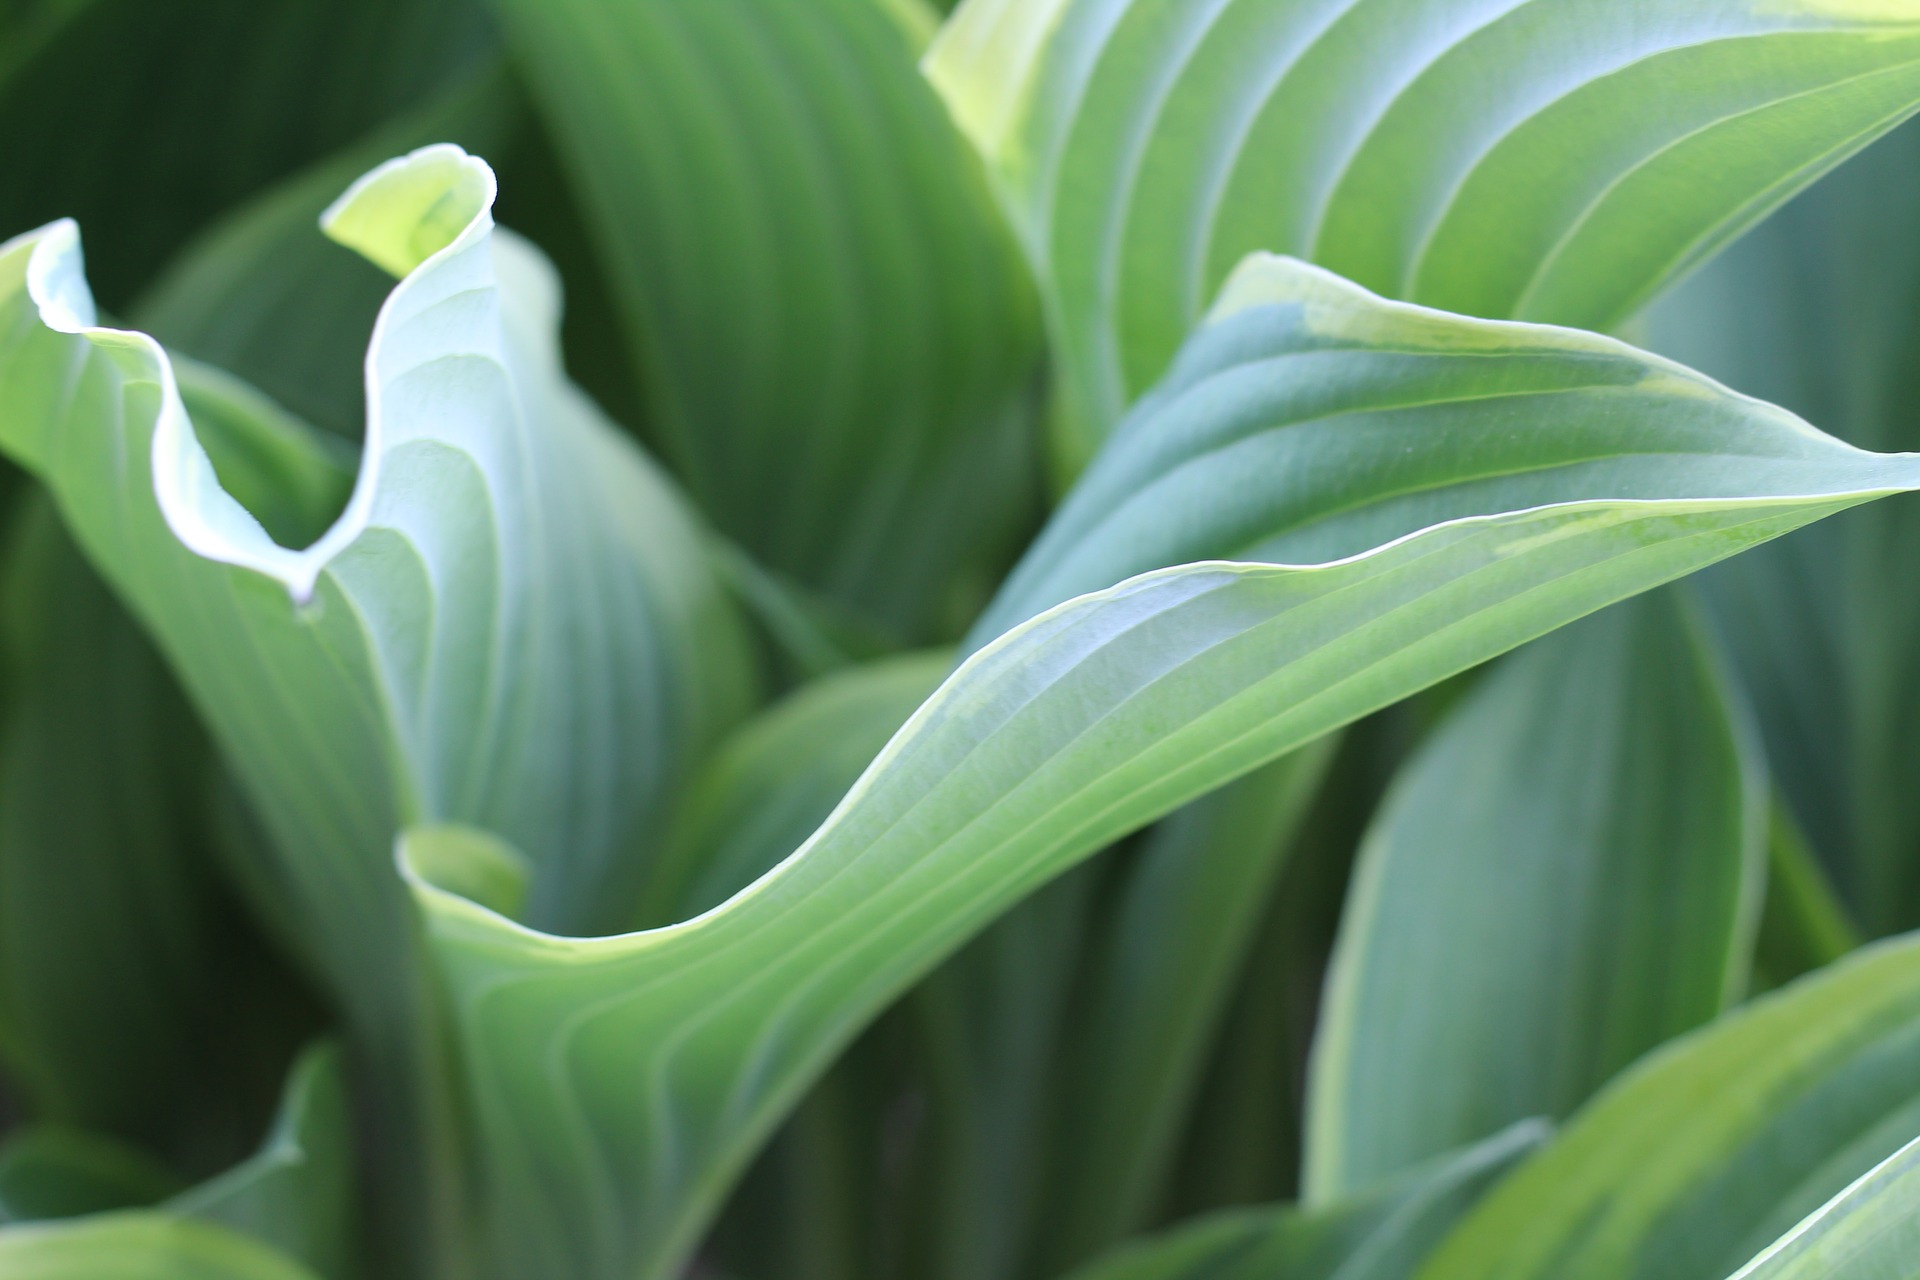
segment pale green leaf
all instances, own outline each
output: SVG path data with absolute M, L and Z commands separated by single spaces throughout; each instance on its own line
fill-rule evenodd
M 1644 500 L 1737 493 L 1746 476 L 1770 471 L 1783 492 L 1814 492 L 1822 459 L 1842 459 L 1788 417 L 1733 396 L 1693 372 L 1598 335 L 1527 325 L 1473 321 L 1379 299 L 1320 269 L 1257 254 L 1242 266 L 1166 378 L 1126 419 L 1053 517 L 971 634 L 974 647 L 1049 606 L 1151 569 L 1209 558 L 1311 565 L 1351 556 L 1447 520 L 1609 495 Z M 1740 432 L 1740 470 L 1719 455 Z M 1735 423 L 1772 424 L 1749 435 Z
M 1369 1194 L 1313 1210 L 1290 1207 L 1226 1212 L 1121 1249 L 1072 1273 L 1068 1280 L 1407 1280 L 1422 1256 L 1495 1180 L 1538 1145 L 1548 1131 L 1541 1123 L 1522 1123 L 1475 1146 L 1434 1161 Z
M 12 1280 L 317 1280 L 311 1271 L 245 1237 L 215 1226 L 148 1213 L 133 1212 L 97 1216 L 48 1225 L 16 1226 L 0 1229 L 0 1273 Z
M 450 141 L 481 154 L 496 154 L 512 131 L 518 102 L 502 66 L 490 60 L 421 106 L 277 184 L 198 231 L 141 293 L 127 312 L 133 324 L 158 339 L 176 358 L 183 353 L 227 370 L 314 424 L 348 439 L 357 439 L 366 415 L 361 364 L 369 331 L 393 280 L 373 263 L 313 231 L 322 212 L 356 177 L 387 158 L 429 143 Z
M 1920 1257 L 1920 1141 L 1913 1142 L 1867 1174 L 1741 1270 L 1731 1280 L 1904 1280 L 1914 1274 L 1915 1260 Z
M 1745 992 L 1764 871 L 1766 789 L 1761 761 L 1697 622 L 1675 592 L 1628 601 L 1510 656 L 1479 684 L 1402 771 L 1366 838 L 1325 991 L 1309 1096 L 1305 1194 L 1316 1203 L 1334 1200 L 1527 1116 L 1564 1117 L 1646 1050 L 1710 1020 Z
M 1265 260 L 1238 287 L 1230 313 L 1254 331 L 1322 337 L 1337 360 L 1364 358 L 1371 338 L 1469 400 L 1488 391 L 1585 386 L 1598 407 L 1583 422 L 1573 395 L 1524 396 L 1466 458 L 1495 479 L 1458 486 L 1421 510 L 1455 518 L 1402 537 L 1407 505 L 1374 520 L 1391 542 L 1318 567 L 1209 561 L 1146 574 L 1048 609 L 974 653 L 909 720 L 825 824 L 785 861 L 727 902 L 684 924 L 614 938 L 559 938 L 508 920 L 424 882 L 416 884 L 456 1021 L 480 1136 L 483 1219 L 500 1275 L 662 1276 L 682 1260 L 729 1178 L 839 1047 L 885 1003 L 997 915 L 1086 856 L 1208 791 L 1367 713 L 1583 615 L 1853 504 L 1920 483 L 1920 457 L 1867 455 L 1681 369 L 1593 335 L 1455 318 L 1377 300 L 1303 265 Z M 1496 479 L 1531 468 L 1538 482 L 1515 489 Z M 1340 532 L 1350 540 L 1368 525 L 1363 514 Z
M 1444 1244 L 1419 1280 L 1597 1280 L 1655 1274 L 1675 1280 L 1720 1280 L 1920 1132 L 1920 1102 L 1913 1083 L 1920 1068 L 1920 940 L 1907 938 L 1869 948 L 1759 1000 L 1647 1057 L 1584 1109 L 1547 1150 L 1502 1183 Z
M 370 418 L 360 475 L 343 514 L 305 550 L 280 546 L 221 485 L 180 399 L 173 366 L 149 337 L 94 327 L 73 224 L 59 223 L 0 245 L 0 447 L 42 477 L 82 546 L 167 655 L 272 834 L 261 874 L 370 1051 L 388 1089 L 406 1090 L 432 1033 L 404 895 L 391 863 L 392 832 L 411 820 L 456 820 L 502 832 L 534 861 L 530 916 L 558 928 L 591 930 L 629 923 L 673 794 L 700 752 L 742 712 L 751 693 L 746 647 L 728 601 L 707 567 L 701 535 L 669 483 L 563 377 L 554 340 L 559 301 L 550 271 L 524 243 L 492 228 L 492 172 L 454 147 L 433 147 L 381 168 L 356 185 L 329 216 L 335 238 L 408 273 L 383 305 L 367 358 Z M 425 1100 L 386 1098 L 388 1130 L 420 1123 Z M 382 1165 L 408 1195 L 429 1186 L 426 1171 L 397 1158 Z
M 624 316 L 658 444 L 719 528 L 762 562 L 908 637 L 940 638 L 963 627 L 1033 514 L 1037 492 L 1033 388 L 1042 351 L 1033 289 L 975 158 L 916 69 L 914 35 L 888 0 L 514 0 L 501 6 L 507 31 L 566 160 Z
M 1064 458 L 1077 469 L 1132 400 L 1152 386 L 1233 265 L 1255 249 L 1308 257 L 1381 292 L 1468 313 L 1607 329 L 1793 192 L 1920 106 L 1920 9 L 1906 0 L 1736 0 L 1707 4 L 1620 0 L 968 0 L 929 57 L 927 70 L 990 161 L 1041 280 L 1062 375 Z

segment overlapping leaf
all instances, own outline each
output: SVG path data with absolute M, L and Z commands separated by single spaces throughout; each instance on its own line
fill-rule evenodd
M 13 1280 L 317 1280 L 312 1272 L 242 1235 L 211 1225 L 155 1214 L 134 1212 L 79 1219 L 68 1223 L 15 1227 L 0 1232 L 0 1271 Z
M 1920 1143 L 1918 1139 L 1872 1170 L 1736 1274 L 1731 1280 L 1888 1280 L 1911 1268 L 1920 1251 Z
M 989 193 L 980 166 L 913 64 L 928 16 L 916 0 L 710 0 L 519 0 L 502 6 L 507 28 L 568 162 L 628 326 L 654 430 L 665 454 L 718 525 L 756 557 L 899 633 L 938 638 L 962 626 L 1015 544 L 1037 496 L 1032 387 L 1041 354 L 1038 315 L 1024 267 Z
M 1587 619 L 1504 660 L 1405 767 L 1366 839 L 1322 1008 L 1310 1098 L 1306 1191 L 1312 1201 L 1331 1201 L 1529 1115 L 1563 1117 L 1642 1053 L 1709 1020 L 1745 991 L 1764 870 L 1766 791 L 1761 764 L 1697 625 L 1676 593 L 1655 593 Z
M 1064 1036 L 1066 1082 L 1057 1100 L 1059 1131 L 1041 1210 L 1042 1256 L 1073 1261 L 1141 1227 L 1166 1187 L 1177 1140 L 1234 983 L 1253 943 L 1253 934 L 1338 741 L 1324 738 L 1177 812 L 1143 838 L 1103 936 L 1094 939 L 1073 1022 Z
M 1229 1212 L 1114 1251 L 1112 1255 L 1073 1272 L 1069 1280 L 1269 1280 L 1406 1280 L 1422 1256 L 1500 1175 L 1539 1144 L 1547 1129 L 1539 1123 L 1522 1123 L 1478 1145 L 1434 1161 L 1365 1196 L 1317 1210 L 1286 1208 Z
M 1632 0 L 968 0 L 929 56 L 929 71 L 993 166 L 1041 280 L 1063 378 L 1065 454 L 1077 468 L 1132 400 L 1152 386 L 1222 280 L 1245 254 L 1259 249 L 1308 257 L 1379 291 L 1464 312 L 1608 328 L 1788 195 L 1920 106 L 1920 9 L 1897 0 L 1752 0 L 1684 5 Z
M 1907 586 L 1920 568 L 1920 504 L 1902 498 L 1798 537 L 1702 579 L 1765 732 L 1771 762 L 1795 817 L 1856 915 L 1876 934 L 1920 925 L 1920 805 L 1910 784 L 1920 692 L 1920 613 Z M 1920 214 L 1920 130 L 1910 127 L 1889 138 L 1788 208 L 1649 315 L 1650 331 L 1659 346 L 1745 391 L 1782 403 L 1862 447 L 1896 450 L 1920 446 L 1915 347 L 1920 335 L 1920 253 L 1910 229 Z
M 502 1274 L 561 1273 L 586 1277 L 665 1274 L 685 1254 L 726 1179 L 834 1051 L 889 998 L 1006 907 L 1112 839 L 1371 710 L 1595 609 L 1857 502 L 1920 482 L 1920 458 L 1864 454 L 1682 370 L 1592 335 L 1457 319 L 1379 301 L 1295 264 L 1259 266 L 1265 306 L 1235 313 L 1254 328 L 1327 337 L 1338 359 L 1393 358 L 1422 336 L 1421 369 L 1452 372 L 1462 391 L 1582 385 L 1606 411 L 1581 421 L 1577 397 L 1515 397 L 1515 412 L 1474 448 L 1450 450 L 1497 478 L 1450 493 L 1457 518 L 1320 568 L 1211 562 L 1148 573 L 1048 610 L 977 651 L 909 721 L 833 815 L 791 858 L 720 907 L 682 925 L 618 937 L 568 940 L 533 931 L 422 881 L 419 890 L 458 1023 L 481 1136 L 490 1249 Z M 1541 483 L 1514 490 L 1499 480 L 1545 462 Z M 1392 492 L 1406 473 L 1374 467 L 1368 479 Z
M 256 870 L 379 1058 L 390 1089 L 419 1070 L 427 978 L 407 955 L 412 927 L 390 859 L 392 832 L 413 818 L 467 818 L 507 832 L 538 865 L 530 899 L 533 916 L 559 928 L 600 929 L 629 921 L 674 785 L 748 697 L 745 647 L 684 507 L 665 480 L 563 379 L 553 338 L 559 299 L 538 255 L 491 227 L 492 173 L 456 148 L 431 148 L 375 172 L 329 214 L 332 234 L 404 279 L 383 307 L 368 358 L 369 431 L 363 470 L 343 515 L 305 551 L 280 545 L 226 489 L 196 435 L 190 409 L 260 443 L 294 427 L 259 399 L 232 388 L 183 406 L 174 367 L 148 337 L 94 328 L 73 225 L 60 223 L 0 246 L 0 446 L 45 480 L 82 547 L 159 641 L 274 837 Z M 424 1169 L 399 1174 L 418 1187 Z
M 1920 1059 L 1920 941 L 1907 938 L 1868 949 L 1748 1006 L 1647 1058 L 1586 1108 L 1549 1149 L 1511 1176 L 1474 1211 L 1419 1273 L 1419 1280 L 1593 1280 L 1645 1273 L 1686 1280 L 1723 1278 L 1920 1133 L 1920 1097 L 1913 1084 Z

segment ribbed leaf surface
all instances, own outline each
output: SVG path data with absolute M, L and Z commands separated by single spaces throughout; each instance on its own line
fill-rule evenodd
M 1023 264 L 972 154 L 914 65 L 918 44 L 901 15 L 919 7 L 887 0 L 515 0 L 502 6 L 508 31 L 562 147 L 623 311 L 660 446 L 720 528 L 767 564 L 907 636 L 948 635 L 962 625 L 1017 540 L 1037 494 L 1032 389 L 1041 354 L 1039 315 Z
M 1380 301 L 1297 264 L 1260 263 L 1258 315 L 1274 329 L 1333 335 L 1340 359 L 1369 360 L 1368 335 L 1389 352 L 1424 334 L 1427 363 L 1460 377 L 1459 390 L 1603 382 L 1606 411 L 1568 429 L 1561 399 L 1545 396 L 1465 455 L 1497 478 L 1461 488 L 1498 514 L 1457 517 L 1381 546 L 1316 568 L 1209 561 L 1146 574 L 1054 607 L 981 648 L 918 710 L 824 825 L 793 856 L 724 904 L 685 924 L 618 937 L 565 940 L 527 928 L 432 885 L 468 841 L 417 838 L 436 853 L 418 888 L 454 1006 L 482 1138 L 487 1226 L 500 1274 L 667 1275 L 689 1249 L 726 1179 L 830 1057 L 884 1003 L 996 915 L 1080 859 L 1181 804 L 1364 714 L 1586 613 L 1867 498 L 1920 483 L 1920 457 L 1867 455 L 1676 367 L 1591 335 L 1449 317 Z M 1498 480 L 1544 460 L 1574 459 L 1513 503 Z M 1376 466 L 1355 483 L 1395 487 L 1402 474 Z M 488 852 L 489 877 L 513 859 Z
M 1469 313 L 1608 328 L 1788 195 L 1920 105 L 1920 9 L 1906 0 L 1735 0 L 1682 4 L 1635 0 L 968 0 L 931 54 L 928 69 L 993 165 L 1041 280 L 1063 374 L 1069 459 L 1078 466 L 1131 401 L 1151 386 L 1234 263 L 1255 249 L 1318 261 L 1378 291 Z

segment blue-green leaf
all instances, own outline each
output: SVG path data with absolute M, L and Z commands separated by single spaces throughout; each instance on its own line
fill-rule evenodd
M 1403 770 L 1366 839 L 1328 980 L 1313 1064 L 1305 1183 L 1309 1199 L 1327 1202 L 1531 1115 L 1564 1117 L 1642 1053 L 1709 1020 L 1744 994 L 1765 871 L 1766 789 L 1761 761 L 1698 624 L 1675 592 L 1644 596 L 1574 625 L 1503 661 L 1448 719 Z

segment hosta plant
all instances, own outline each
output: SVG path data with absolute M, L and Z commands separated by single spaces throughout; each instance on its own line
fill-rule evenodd
M 0 1277 L 59 1280 L 809 1280 L 1888 1280 L 1920 1274 L 1920 950 L 1919 524 L 1920 146 L 1920 4 L 1905 0 L 968 0 L 946 15 L 910 0 L 213 0 L 0 2 L 0 258 L 0 1069 Z

